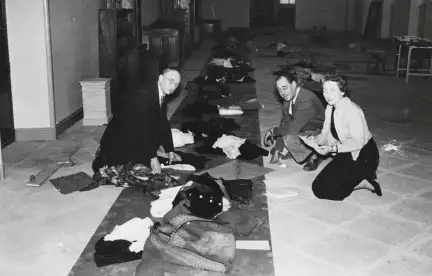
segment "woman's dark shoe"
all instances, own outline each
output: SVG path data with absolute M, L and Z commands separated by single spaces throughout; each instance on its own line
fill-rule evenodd
M 275 151 L 271 154 L 273 154 L 269 162 L 271 164 L 275 164 L 279 162 L 279 157 L 280 159 L 279 154 L 280 156 L 279 150 L 273 150 Z
M 318 155 L 314 153 L 309 158 L 303 168 L 303 170 L 308 171 L 315 171 L 318 167 L 321 162 L 322 162 L 322 158 Z
M 382 195 L 382 191 L 379 183 L 375 180 L 368 180 L 369 184 L 370 182 L 371 184 L 374 188 L 375 189 L 371 192 L 374 193 L 381 197 Z

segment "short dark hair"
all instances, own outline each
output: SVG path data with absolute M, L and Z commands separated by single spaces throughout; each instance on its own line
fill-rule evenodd
M 279 81 L 280 79 L 284 78 L 288 79 L 286 80 L 291 84 L 294 80 L 297 84 L 298 83 L 297 78 L 295 75 L 289 72 L 284 72 L 280 73 L 276 76 L 275 83 Z
M 342 75 L 336 74 L 325 74 L 322 83 L 324 84 L 325 82 L 330 81 L 335 82 L 338 86 L 341 92 L 344 92 L 346 96 L 348 93 L 348 84 L 347 77 Z

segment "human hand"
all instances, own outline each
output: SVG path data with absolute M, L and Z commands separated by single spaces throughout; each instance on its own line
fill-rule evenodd
M 273 132 L 274 128 L 270 128 L 266 133 L 263 139 L 263 143 L 265 147 L 273 147 L 275 142 L 274 141 L 274 134 Z
M 319 134 L 319 135 L 314 136 L 314 139 L 317 145 L 321 146 L 326 144 L 326 139 L 323 135 Z
M 332 152 L 332 146 L 328 146 L 326 145 L 324 146 L 318 146 L 320 147 L 316 148 L 316 152 L 321 155 L 323 156 L 327 155 Z
M 161 173 L 161 165 L 157 157 L 153 158 L 150 161 L 151 168 L 153 173 L 157 174 Z

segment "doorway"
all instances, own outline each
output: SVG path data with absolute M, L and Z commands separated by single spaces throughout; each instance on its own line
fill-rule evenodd
M 283 25 L 294 29 L 295 28 L 295 24 L 296 8 L 295 0 L 277 0 L 279 1 L 279 5 L 277 16 L 277 24 L 279 25 Z
M 383 5 L 382 1 L 374 1 L 369 4 L 369 9 L 365 28 L 364 35 L 366 38 L 371 39 L 379 38 L 380 36 L 381 30 L 381 26 L 383 11 Z
M 10 68 L 8 46 L 7 39 L 6 16 L 5 4 L 5 0 L 0 0 L 1 4 L 0 9 L 0 77 L 0 123 L 1 145 L 2 148 L 14 141 L 15 137 L 14 130 L 13 118 L 12 95 L 10 77 Z

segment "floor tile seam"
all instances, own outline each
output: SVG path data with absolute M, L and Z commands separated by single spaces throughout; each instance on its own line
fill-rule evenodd
M 394 172 L 398 170 L 410 168 L 421 164 L 421 162 L 417 160 L 409 160 L 403 159 L 396 157 L 391 156 L 392 158 L 396 158 L 400 161 L 406 161 L 406 163 L 401 165 L 396 166 L 391 168 L 386 168 L 378 166 L 378 169 L 389 172 Z M 380 156 L 383 156 L 381 153 Z
M 397 176 L 408 178 L 410 179 L 419 181 L 428 183 L 432 183 L 432 179 L 429 180 L 423 179 L 422 178 L 407 174 L 404 174 L 397 171 L 390 171 L 388 172 Z
M 293 253 L 299 255 L 304 258 L 317 262 L 317 263 L 325 266 L 335 270 L 339 272 L 344 273 L 348 270 L 352 270 L 348 268 L 338 264 L 333 263 L 315 255 L 312 253 L 308 253 L 304 252 L 301 248 L 291 247 L 287 247 L 286 251 L 290 253 Z M 345 274 L 338 274 L 340 275 L 336 275 L 334 276 L 347 275 Z M 358 272 L 358 268 L 355 268 L 355 271 Z M 309 275 L 312 276 L 319 276 L 317 275 Z
M 13 164 L 19 164 L 30 157 L 31 154 L 37 151 L 50 142 L 48 141 L 46 141 L 44 142 L 36 148 L 36 149 L 29 153 L 29 155 L 25 157 L 25 158 L 18 162 L 13 162 Z M 25 142 L 13 142 L 16 143 L 27 143 Z
M 432 191 L 432 187 L 428 188 L 427 187 L 420 189 L 416 190 L 414 193 L 410 193 L 404 194 L 387 188 L 381 184 L 381 189 L 383 190 L 383 194 L 385 194 L 385 192 L 389 192 L 394 194 L 401 198 L 388 204 L 385 204 L 389 206 L 388 210 L 389 210 L 393 207 L 395 207 L 400 204 L 404 202 L 408 199 L 417 201 L 428 202 L 428 200 L 420 197 L 422 193 L 423 194 L 429 191 Z

